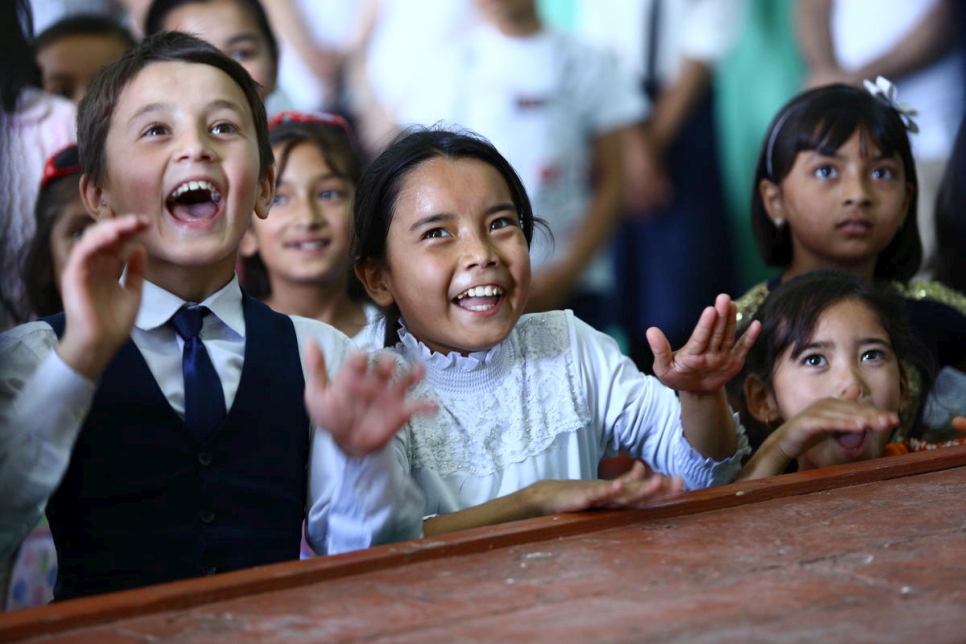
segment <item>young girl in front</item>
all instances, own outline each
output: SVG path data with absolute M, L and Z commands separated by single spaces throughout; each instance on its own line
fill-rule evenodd
M 919 350 L 908 325 L 903 300 L 894 290 L 875 286 L 857 275 L 823 269 L 791 279 L 769 295 L 754 317 L 761 322 L 761 335 L 747 357 L 743 387 L 748 412 L 768 430 L 764 439 L 738 478 L 753 479 L 925 449 L 928 444 L 914 438 L 890 445 L 889 440 L 899 423 L 899 413 L 910 404 L 907 373 L 908 361 L 917 359 L 920 374 L 931 374 L 928 356 Z M 958 417 L 952 425 L 961 428 L 966 419 Z
M 335 114 L 283 112 L 269 120 L 270 138 L 278 167 L 276 191 L 269 218 L 253 222 L 241 245 L 241 252 L 244 257 L 244 285 L 250 293 L 281 313 L 312 318 L 328 323 L 354 339 L 361 349 L 381 348 L 382 328 L 377 322 L 379 310 L 368 302 L 364 290 L 353 275 L 350 255 L 351 237 L 351 204 L 362 167 L 349 126 L 343 118 Z
M 907 131 L 916 131 L 908 110 L 896 101 L 896 89 L 882 77 L 865 89 L 833 84 L 807 91 L 794 98 L 777 114 L 765 137 L 758 162 L 752 205 L 752 224 L 759 251 L 767 264 L 782 269 L 779 276 L 753 288 L 738 301 L 739 323 L 748 321 L 769 292 L 783 282 L 810 271 L 825 268 L 851 272 L 868 281 L 891 281 L 907 301 L 909 319 L 915 334 L 939 366 L 966 367 L 966 297 L 936 283 L 909 281 L 919 268 L 922 256 L 916 213 L 917 177 Z M 911 411 L 918 409 L 921 397 L 918 373 L 910 372 Z
M 640 507 L 664 499 L 668 494 L 728 481 L 738 470 L 746 445 L 723 393 L 723 386 L 740 368 L 759 327 L 755 325 L 735 343 L 735 307 L 724 294 L 702 313 L 692 337 L 682 349 L 673 353 L 662 331 L 649 329 L 657 378 L 643 375 L 610 339 L 564 310 L 522 316 L 532 277 L 528 252 L 535 220 L 520 178 L 491 144 L 471 134 L 422 129 L 401 137 L 373 162 L 359 182 L 354 213 L 356 272 L 372 298 L 386 310 L 386 345 L 426 369 L 425 394 L 439 404 L 437 416 L 415 419 L 394 439 L 401 465 L 414 478 L 426 497 L 424 535 L 558 512 L 601 507 Z M 600 459 L 624 450 L 646 462 L 657 474 L 649 475 L 640 463 L 616 481 L 595 480 Z

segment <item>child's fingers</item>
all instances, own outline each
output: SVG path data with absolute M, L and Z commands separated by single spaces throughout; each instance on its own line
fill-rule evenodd
M 725 350 L 729 350 L 734 346 L 737 333 L 737 307 L 735 303 L 728 298 L 727 303 L 725 319 L 725 332 L 723 340 Z
M 134 244 L 128 251 L 124 284 L 125 289 L 132 292 L 140 292 L 142 288 L 145 275 L 147 261 L 146 250 L 139 244 Z
M 958 432 L 966 432 L 966 416 L 955 416 L 951 421 L 951 425 L 954 430 Z
M 717 310 L 714 307 L 710 306 L 704 309 L 685 347 L 689 353 L 703 353 L 707 350 L 719 318 Z
M 743 363 L 747 355 L 757 339 L 761 330 L 761 322 L 755 319 L 745 331 L 734 347 L 733 351 L 733 355 Z
M 672 351 L 669 342 L 666 337 L 660 329 L 656 327 L 649 327 L 646 332 L 646 337 L 654 358 L 653 369 L 655 373 L 663 373 L 669 368 L 672 358 Z
M 716 315 L 713 325 L 710 340 L 708 346 L 712 351 L 718 351 L 727 337 L 727 330 L 730 322 L 728 314 L 729 310 L 730 298 L 725 294 L 719 294 L 716 299 L 713 307 Z
M 326 369 L 326 364 L 324 356 L 316 341 L 310 338 L 306 343 L 305 355 L 306 359 L 306 371 L 308 379 L 307 386 L 307 391 L 312 391 L 318 389 L 324 390 L 328 387 L 329 381 Z

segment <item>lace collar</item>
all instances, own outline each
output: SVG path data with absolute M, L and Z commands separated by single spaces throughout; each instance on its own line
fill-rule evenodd
M 464 356 L 455 351 L 445 354 L 434 351 L 410 334 L 404 324 L 400 321 L 399 335 L 400 339 L 395 348 L 411 362 L 421 362 L 426 368 L 426 382 L 438 391 L 456 394 L 482 392 L 489 391 L 503 379 L 510 364 L 511 352 L 508 347 L 509 338 L 489 349 Z M 510 334 L 512 338 L 516 330 Z

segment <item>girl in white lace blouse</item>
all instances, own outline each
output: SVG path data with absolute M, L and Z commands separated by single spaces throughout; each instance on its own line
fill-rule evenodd
M 421 393 L 438 402 L 438 415 L 414 418 L 394 439 L 400 466 L 412 476 L 426 497 L 425 520 L 408 533 L 427 535 L 553 513 L 600 507 L 643 507 L 680 491 L 732 481 L 748 449 L 727 402 L 722 386 L 739 371 L 759 329 L 757 324 L 735 343 L 735 306 L 725 294 L 703 312 L 689 343 L 674 353 L 660 329 L 648 330 L 658 378 L 641 374 L 611 339 L 565 311 L 524 315 L 531 275 L 528 251 L 535 222 L 525 189 L 511 166 L 489 143 L 473 135 L 434 129 L 413 131 L 396 141 L 365 171 L 358 187 L 354 214 L 356 272 L 373 299 L 387 311 L 386 345 L 427 370 Z M 596 479 L 599 460 L 625 450 L 647 463 L 656 474 L 639 465 L 614 482 Z

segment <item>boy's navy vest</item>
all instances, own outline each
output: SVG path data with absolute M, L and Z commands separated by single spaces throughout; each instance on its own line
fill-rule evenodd
M 46 510 L 57 551 L 59 569 L 55 592 L 56 600 L 131 588 L 298 558 L 306 495 L 310 426 L 303 400 L 304 381 L 295 329 L 290 319 L 245 295 L 243 301 L 247 335 L 242 373 L 235 400 L 223 424 L 200 445 L 168 403 L 134 342 L 128 339 L 104 373 L 75 446 L 68 471 Z M 60 337 L 65 318 L 61 315 L 46 319 Z

